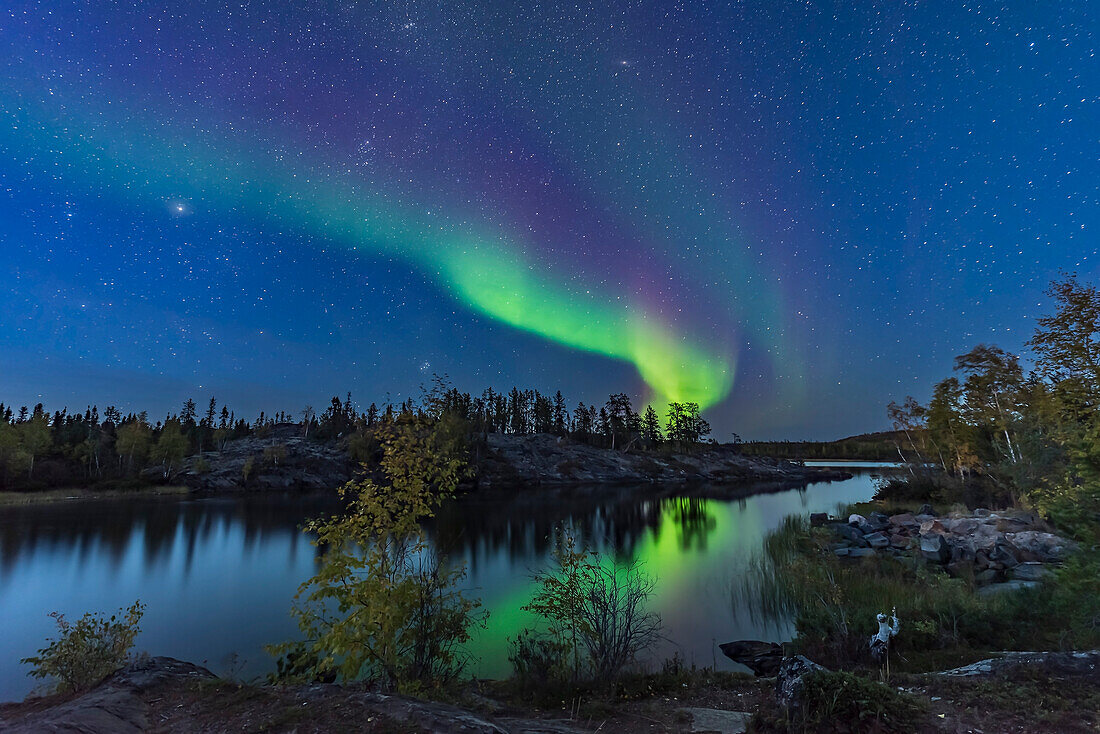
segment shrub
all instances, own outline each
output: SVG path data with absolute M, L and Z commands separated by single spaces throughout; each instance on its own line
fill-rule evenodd
M 382 486 L 369 479 L 344 485 L 339 494 L 349 503 L 344 514 L 312 521 L 305 528 L 317 534 L 316 544 L 326 549 L 317 574 L 300 586 L 293 611 L 306 641 L 268 647 L 275 654 L 295 652 L 294 674 L 305 676 L 333 676 L 346 681 L 369 677 L 386 687 L 409 691 L 442 686 L 459 675 L 467 660 L 461 646 L 470 639 L 472 628 L 483 620 L 479 602 L 468 599 L 456 588 L 465 575 L 464 566 L 451 567 L 430 549 L 420 522 L 433 516 L 441 501 L 452 496 L 461 478 L 468 474 L 463 447 L 451 441 L 440 426 L 416 417 L 401 418 L 382 435 L 382 468 L 390 484 Z
M 658 615 L 646 610 L 646 604 L 653 592 L 655 580 L 644 573 L 637 563 L 624 564 L 589 551 L 577 549 L 575 539 L 567 530 L 559 530 L 554 553 L 555 568 L 535 574 L 536 591 L 532 600 L 524 609 L 535 613 L 546 621 L 549 634 L 570 652 L 574 681 L 580 680 L 583 667 L 598 683 L 611 684 L 637 654 L 660 640 L 661 619 Z
M 893 474 L 885 476 L 877 482 L 874 499 L 892 503 L 909 503 L 915 506 L 928 501 L 936 506 L 962 505 L 966 508 L 1011 506 L 1016 503 L 1013 493 L 1003 485 L 984 475 L 973 475 L 965 478 L 927 469 L 917 469 L 911 474 Z
M 211 470 L 211 464 L 204 458 L 200 456 L 193 460 L 191 467 L 192 472 L 197 475 L 201 475 L 209 473 Z
M 36 678 L 56 678 L 55 690 L 62 693 L 87 690 L 124 665 L 139 630 L 138 624 L 144 612 L 144 606 L 137 600 L 130 608 L 106 619 L 100 614 L 87 613 L 74 623 L 69 623 L 59 611 L 51 613 L 57 624 L 59 636 L 39 651 L 37 656 L 22 659 L 21 663 L 33 665 L 31 675 Z
M 269 446 L 264 448 L 263 454 L 265 462 L 277 466 L 286 459 L 287 453 L 286 445 L 280 444 Z
M 864 731 L 904 734 L 918 730 L 925 707 L 922 701 L 879 682 L 847 672 L 814 671 L 804 677 L 799 707 L 787 719 L 765 714 L 757 714 L 752 723 L 753 731 L 841 732 Z
M 515 682 L 523 693 L 537 695 L 542 697 L 553 696 L 561 690 L 571 678 L 570 649 L 559 637 L 548 633 L 525 629 L 511 643 L 509 659 L 513 666 Z
M 835 558 L 828 547 L 835 539 L 828 529 L 811 530 L 804 519 L 792 517 L 765 540 L 764 555 L 753 560 L 753 573 L 746 575 L 741 592 L 757 615 L 770 622 L 795 618 L 798 648 L 812 659 L 830 666 L 869 662 L 867 640 L 878 629 L 876 614 L 895 608 L 903 624 L 895 643 L 911 659 L 901 667 L 915 669 L 928 658 L 913 654 L 954 648 L 1011 649 L 1021 644 L 1036 644 L 1035 629 L 1046 605 L 1035 591 L 985 597 L 977 596 L 966 581 L 948 576 L 945 572 L 913 556 L 904 560 L 876 555 L 857 562 Z

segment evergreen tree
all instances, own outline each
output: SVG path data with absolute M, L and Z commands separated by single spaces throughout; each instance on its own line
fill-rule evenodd
M 641 432 L 643 439 L 653 446 L 659 445 L 664 439 L 661 430 L 660 421 L 658 415 L 651 405 L 647 405 L 644 415 L 641 422 Z

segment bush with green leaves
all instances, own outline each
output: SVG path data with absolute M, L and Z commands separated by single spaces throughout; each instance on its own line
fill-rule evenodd
M 467 662 L 462 647 L 470 638 L 472 628 L 483 621 L 479 602 L 466 598 L 456 587 L 465 575 L 465 567 L 448 565 L 428 544 L 420 523 L 433 515 L 440 502 L 452 496 L 466 469 L 464 445 L 455 440 L 444 421 L 406 416 L 378 431 L 383 451 L 382 466 L 389 484 L 380 484 L 370 479 L 350 483 L 339 491 L 348 506 L 344 513 L 310 522 L 305 529 L 317 534 L 316 544 L 325 549 L 318 572 L 300 587 L 293 613 L 306 640 L 270 647 L 275 654 L 295 653 L 293 661 L 288 658 L 287 671 L 304 678 L 371 679 L 390 689 L 415 690 L 440 687 L 458 676 Z
M 840 732 L 871 731 L 883 734 L 906 734 L 918 730 L 926 707 L 922 701 L 885 684 L 848 672 L 814 671 L 803 678 L 798 707 L 785 716 L 777 711 L 761 711 L 752 720 L 752 730 L 760 732 Z
M 87 613 L 74 623 L 69 622 L 61 612 L 50 613 L 56 622 L 59 634 L 34 656 L 22 659 L 21 663 L 33 665 L 31 676 L 42 679 L 50 678 L 55 680 L 55 690 L 62 693 L 87 690 L 126 664 L 139 629 L 138 624 L 144 612 L 145 606 L 137 600 L 132 606 L 105 619 L 98 613 Z
M 868 662 L 867 641 L 878 629 L 876 614 L 895 609 L 903 624 L 894 644 L 910 659 L 901 666 L 911 670 L 938 656 L 938 651 L 956 649 L 1013 649 L 1024 641 L 1035 644 L 1034 628 L 1039 619 L 1042 593 L 1036 590 L 984 597 L 976 594 L 971 584 L 960 578 L 954 578 L 918 557 L 895 558 L 878 555 L 855 562 L 835 557 L 829 546 L 836 540 L 829 529 L 811 529 L 804 518 L 790 517 L 765 539 L 763 554 L 752 561 L 752 573 L 745 575 L 740 592 L 760 620 L 775 622 L 794 618 L 797 630 L 796 647 L 812 659 L 828 666 Z
M 661 622 L 660 616 L 647 610 L 646 606 L 657 582 L 645 573 L 636 562 L 624 563 L 578 547 L 574 537 L 566 528 L 557 532 L 554 548 L 554 566 L 535 575 L 536 590 L 532 600 L 524 609 L 536 613 L 545 623 L 545 633 L 557 646 L 566 649 L 566 660 L 575 683 L 586 675 L 601 684 L 612 684 L 625 667 L 636 660 L 637 655 L 660 640 Z M 542 647 L 548 650 L 552 648 L 543 642 Z
M 524 629 L 515 639 L 511 640 L 509 659 L 513 666 L 515 682 L 523 693 L 543 697 L 556 697 L 573 679 L 571 648 L 557 635 L 542 631 Z

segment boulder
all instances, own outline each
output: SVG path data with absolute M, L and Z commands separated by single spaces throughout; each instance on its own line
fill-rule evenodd
M 1036 531 L 1023 531 L 1014 533 L 1006 533 L 1004 537 L 1014 545 L 1021 553 L 1033 556 L 1032 560 L 1061 560 L 1069 552 L 1077 548 L 1073 542 L 1051 533 Z
M 908 548 L 911 542 L 911 538 L 907 536 L 898 534 L 890 535 L 890 545 L 895 548 L 902 549 Z
M 888 516 L 880 512 L 871 512 L 866 523 L 876 530 L 886 530 L 890 525 L 890 520 Z
M 863 516 L 856 513 L 851 513 L 848 519 L 848 524 L 851 525 L 857 526 L 865 524 L 868 520 Z
M 994 583 L 998 580 L 999 574 L 997 570 L 990 568 L 975 574 L 974 579 L 975 584 L 982 586 Z
M 1004 582 L 991 584 L 978 589 L 977 593 L 982 596 L 987 596 L 1005 593 L 1009 593 L 1027 589 L 1038 588 L 1039 582 L 1034 581 L 1012 580 Z
M 853 548 L 849 550 L 848 557 L 853 558 L 859 558 L 870 557 L 876 555 L 876 551 L 869 547 L 862 547 L 858 548 Z
M 801 694 L 803 687 L 803 678 L 810 673 L 818 671 L 825 671 L 826 669 L 803 656 L 799 655 L 783 658 L 778 668 L 776 686 L 776 698 L 780 706 L 790 711 L 797 710 L 801 703 Z
M 889 519 L 890 524 L 909 529 L 914 529 L 918 528 L 920 524 L 912 513 L 901 513 L 890 517 Z
M 1027 581 L 1035 582 L 1043 580 L 1051 574 L 1051 570 L 1048 566 L 1041 563 L 1033 562 L 1025 562 L 1017 565 L 1008 572 L 1008 576 L 1012 580 Z
M 845 540 L 855 545 L 862 546 L 867 545 L 864 535 L 858 528 L 850 525 L 839 524 L 834 527 L 837 534 Z
M 952 533 L 960 535 L 967 535 L 974 532 L 982 524 L 977 519 L 969 518 L 958 518 L 956 519 L 946 519 L 940 522 L 944 528 Z
M 1003 538 L 994 525 L 986 524 L 981 524 L 965 534 L 953 529 L 952 533 L 957 535 L 966 537 L 968 542 L 974 549 L 989 552 L 991 553 L 997 542 Z
M 945 563 L 951 558 L 951 548 L 942 534 L 930 534 L 928 535 L 922 535 L 920 542 L 920 551 L 923 557 L 929 560 L 939 563 Z
M 883 532 L 875 532 L 865 536 L 865 540 L 871 549 L 879 549 L 888 547 L 890 544 L 890 539 Z
M 776 675 L 783 658 L 783 650 L 779 644 L 755 640 L 739 640 L 718 645 L 720 650 L 730 659 L 749 668 L 755 675 L 770 677 Z
M 752 717 L 751 713 L 707 708 L 686 708 L 678 710 L 690 716 L 692 724 L 691 732 L 706 732 L 710 734 L 744 734 Z M 524 730 L 533 733 L 536 729 Z M 542 731 L 541 726 L 538 731 Z
M 1010 541 L 1002 538 L 997 541 L 989 557 L 991 564 L 996 564 L 1005 569 L 1012 568 L 1019 564 L 1017 556 L 1018 551 Z
M 14 734 L 34 734 L 44 732 L 70 732 L 82 734 L 137 734 L 151 730 L 154 723 L 151 719 L 149 707 L 140 694 L 172 679 L 199 681 L 215 678 L 210 671 L 192 664 L 165 657 L 155 657 L 142 659 L 117 672 L 90 690 L 72 698 L 57 697 L 55 705 L 31 711 L 22 716 L 0 718 L 0 730 Z
M 1100 650 L 1070 652 L 1037 652 L 1015 651 L 998 653 L 998 657 L 982 660 L 962 667 L 931 674 L 950 677 L 971 677 L 995 674 L 1002 674 L 1013 669 L 1024 667 L 1064 674 L 1083 675 L 1093 675 L 1100 664 Z
M 920 533 L 922 536 L 932 534 L 942 534 L 946 532 L 945 526 L 939 520 L 933 519 L 922 522 L 920 526 Z

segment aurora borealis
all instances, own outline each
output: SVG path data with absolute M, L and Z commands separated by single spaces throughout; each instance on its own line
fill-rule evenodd
M 183 399 L 215 394 L 243 411 L 318 405 L 348 389 L 365 401 L 413 395 L 431 372 L 446 373 L 461 388 L 533 386 L 592 402 L 624 390 L 638 401 L 693 400 L 705 406 L 719 437 L 829 437 L 883 428 L 885 402 L 926 389 L 959 354 L 982 340 L 1019 350 L 1048 279 L 1065 269 L 1094 280 L 1099 179 L 1097 19 L 1079 2 L 1024 9 L 991 4 L 859 3 L 842 9 L 770 3 L 505 6 L 479 3 L 335 3 L 264 5 L 199 2 L 173 7 L 15 2 L 0 22 L 0 245 L 10 278 L 0 298 L 0 370 L 6 402 L 101 403 L 176 409 Z

